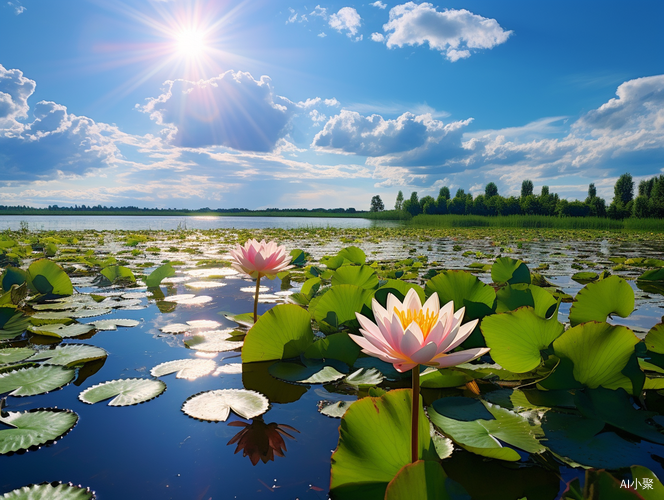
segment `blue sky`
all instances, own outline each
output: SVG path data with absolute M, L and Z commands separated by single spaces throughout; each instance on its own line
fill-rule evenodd
M 198 208 L 203 207 L 351 207 L 367 209 L 372 196 L 379 193 L 389 208 L 398 192 L 436 195 L 442 185 L 479 193 L 487 182 L 495 181 L 502 195 L 517 194 L 526 177 L 568 199 L 585 198 L 588 182 L 596 183 L 599 194 L 611 200 L 616 177 L 629 171 L 637 180 L 660 174 L 664 166 L 664 44 L 661 26 L 663 2 L 602 2 L 462 1 L 440 3 L 396 2 L 343 2 L 138 0 L 10 0 L 0 4 L 0 205 L 92 204 Z

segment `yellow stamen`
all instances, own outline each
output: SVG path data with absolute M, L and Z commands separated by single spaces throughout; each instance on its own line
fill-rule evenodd
M 416 312 L 410 309 L 403 311 L 399 311 L 395 306 L 394 311 L 401 323 L 404 330 L 414 321 L 420 328 L 425 339 L 438 321 L 439 313 L 434 314 L 431 310 L 426 309 L 426 315 L 422 309 Z

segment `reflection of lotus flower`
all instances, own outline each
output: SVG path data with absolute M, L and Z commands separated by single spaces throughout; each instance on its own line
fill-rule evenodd
M 451 300 L 441 310 L 436 292 L 423 305 L 414 289 L 410 289 L 402 303 L 392 294 L 388 294 L 386 310 L 374 298 L 372 307 L 376 323 L 357 313 L 357 318 L 360 323 L 362 336 L 350 335 L 353 340 L 363 348 L 363 352 L 392 364 L 398 372 L 405 372 L 421 364 L 440 368 L 453 366 L 470 361 L 488 352 L 489 348 L 476 348 L 446 354 L 462 343 L 474 329 L 478 320 L 461 325 L 464 313 L 464 307 L 454 313 L 454 304 Z
M 285 424 L 280 424 L 274 423 L 266 424 L 260 417 L 253 420 L 251 424 L 240 421 L 229 422 L 228 426 L 238 426 L 245 427 L 227 443 L 229 445 L 237 443 L 235 454 L 243 449 L 243 456 L 248 456 L 254 466 L 261 460 L 265 463 L 269 461 L 274 461 L 274 455 L 285 457 L 284 453 L 287 449 L 282 435 L 295 439 L 294 437 L 284 430 L 285 429 L 299 433 L 296 429 Z
M 231 250 L 230 254 L 233 260 L 232 267 L 239 271 L 247 274 L 254 278 L 260 278 L 262 275 L 272 279 L 280 272 L 293 267 L 289 265 L 290 257 L 286 252 L 285 246 L 279 246 L 273 241 L 266 243 L 264 239 L 259 243 L 256 239 L 251 239 L 246 242 L 244 246 L 238 244 L 235 249 Z

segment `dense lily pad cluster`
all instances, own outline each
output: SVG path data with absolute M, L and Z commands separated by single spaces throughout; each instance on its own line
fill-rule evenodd
M 193 395 L 182 404 L 184 414 L 203 421 L 224 421 L 232 412 L 267 428 L 260 418 L 272 405 L 297 401 L 312 385 L 323 384 L 331 398 L 319 401 L 320 414 L 341 419 L 338 448 L 332 456 L 331 495 L 335 498 L 410 498 L 419 490 L 425 498 L 557 498 L 559 468 L 589 468 L 588 481 L 607 492 L 623 479 L 650 477 L 651 458 L 664 454 L 664 329 L 660 322 L 646 332 L 624 326 L 636 306 L 632 277 L 641 301 L 662 292 L 664 261 L 653 257 L 607 256 L 604 267 L 561 243 L 555 253 L 539 258 L 537 267 L 520 259 L 519 246 L 533 239 L 533 233 L 505 232 L 471 245 L 462 240 L 440 240 L 444 232 L 401 233 L 310 229 L 291 232 L 267 231 L 261 236 L 277 236 L 303 248 L 291 251 L 291 268 L 280 273 L 282 291 L 269 294 L 259 288 L 259 304 L 275 304 L 255 321 L 251 313 L 224 313 L 232 328 L 210 320 L 163 324 L 161 332 L 201 355 L 241 350 L 242 364 L 218 364 L 209 358 L 176 359 L 151 367 L 150 377 L 87 382 L 78 398 L 88 404 L 109 400 L 109 406 L 139 404 L 159 396 L 166 389 L 162 376 L 179 383 L 212 374 L 242 374 L 243 390 L 221 389 Z M 208 290 L 220 289 L 237 272 L 229 268 L 228 250 L 256 235 L 248 232 L 99 233 L 85 243 L 72 236 L 0 235 L 0 342 L 0 395 L 11 395 L 1 417 L 0 453 L 15 453 L 57 441 L 75 426 L 79 417 L 72 411 L 45 407 L 13 412 L 12 398 L 47 393 L 71 383 L 80 385 L 100 370 L 108 352 L 82 342 L 98 332 L 135 327 L 139 322 L 115 316 L 123 311 L 150 306 L 167 313 L 177 307 L 206 307 Z M 402 301 L 410 291 L 423 302 L 436 293 L 442 305 L 452 301 L 455 310 L 465 308 L 464 324 L 478 323 L 460 349 L 492 348 L 487 356 L 453 368 L 428 368 L 421 372 L 420 461 L 410 465 L 408 381 L 389 364 L 363 355 L 348 334 L 359 334 L 358 313 L 373 321 L 372 299 L 385 307 L 390 294 Z M 464 478 L 463 470 L 487 459 L 523 487 L 511 497 L 483 497 L 476 484 Z M 549 271 L 562 262 L 577 272 L 570 278 L 585 286 L 574 296 L 563 291 Z M 571 482 L 562 498 L 585 498 L 578 482 Z M 390 259 L 379 253 L 383 241 L 393 236 Z M 442 245 L 458 257 L 446 262 L 438 256 Z M 182 282 L 192 293 L 174 294 L 172 286 Z M 30 439 L 17 445 L 15 428 Z M 76 287 L 94 287 L 93 293 L 76 293 Z M 247 286 L 247 311 L 255 287 Z

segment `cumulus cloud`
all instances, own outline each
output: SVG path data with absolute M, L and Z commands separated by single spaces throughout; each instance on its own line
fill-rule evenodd
M 371 40 L 377 42 L 383 42 L 385 39 L 384 35 L 380 33 L 376 32 L 375 32 L 371 34 Z
M 380 159 L 373 164 L 417 164 L 421 162 L 428 163 L 433 153 L 438 154 L 443 150 L 452 155 L 461 150 L 461 129 L 471 121 L 446 123 L 433 119 L 430 114 L 415 115 L 407 112 L 395 119 L 385 119 L 379 115 L 364 116 L 355 111 L 343 110 L 337 115 L 332 117 L 316 135 L 311 146 L 319 151 L 374 157 Z
M 422 45 L 427 43 L 431 49 L 440 51 L 446 55 L 447 59 L 453 62 L 471 56 L 471 51 L 481 49 L 490 49 L 505 42 L 513 32 L 504 30 L 495 19 L 485 18 L 465 10 L 448 9 L 440 12 L 430 3 L 415 4 L 413 1 L 391 8 L 389 15 L 389 21 L 382 27 L 387 34 L 387 48 L 400 47 L 407 45 Z
M 358 30 L 361 25 L 361 17 L 355 9 L 351 7 L 342 7 L 336 14 L 332 14 L 329 18 L 329 26 L 340 32 L 347 31 L 347 36 L 352 37 L 356 35 Z
M 369 4 L 372 6 L 376 7 L 380 9 L 384 9 L 388 6 L 386 4 L 379 0 Z
M 8 184 L 14 181 L 24 181 L 70 175 L 85 175 L 96 169 L 105 167 L 121 156 L 111 137 L 114 132 L 114 128 L 104 124 L 98 124 L 86 117 L 81 117 L 68 113 L 66 107 L 52 102 L 40 101 L 33 108 L 31 118 L 28 100 L 36 88 L 36 82 L 23 76 L 22 71 L 15 69 L 7 69 L 0 65 L 0 169 L 2 176 L 0 183 Z
M 142 110 L 147 113 L 159 124 L 167 126 L 167 140 L 171 145 L 183 147 L 196 148 L 211 146 L 223 146 L 243 151 L 267 152 L 273 149 L 277 141 L 284 135 L 287 125 L 297 106 L 289 100 L 274 93 L 268 76 L 263 76 L 257 81 L 248 73 L 228 71 L 216 77 L 195 82 L 184 80 L 167 81 L 164 93 L 158 97 L 149 99 Z

